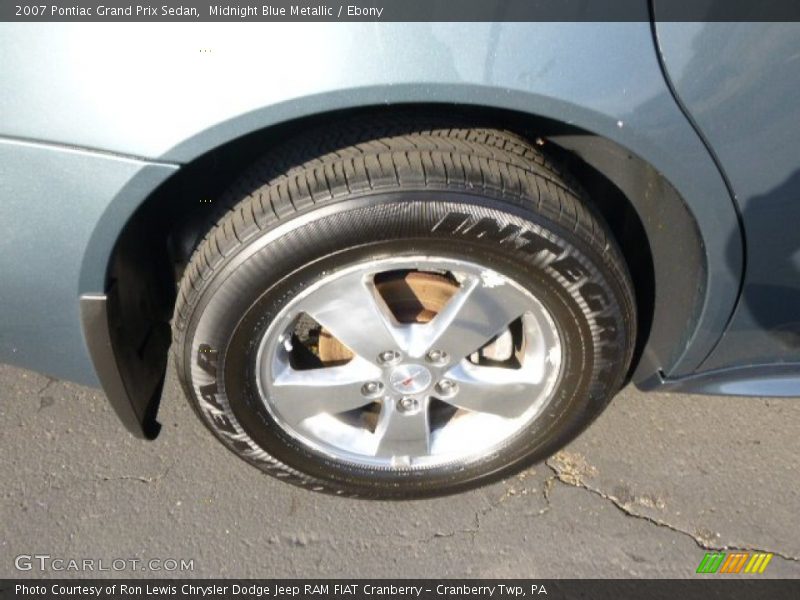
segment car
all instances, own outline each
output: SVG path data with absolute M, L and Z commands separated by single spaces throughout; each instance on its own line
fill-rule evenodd
M 359 498 L 412 498 L 455 493 L 504 478 L 555 453 L 582 432 L 628 382 L 648 391 L 755 396 L 800 396 L 800 58 L 800 27 L 797 23 L 681 22 L 654 19 L 642 0 L 643 18 L 627 22 L 311 23 L 1 23 L 0 37 L 0 361 L 102 389 L 126 429 L 144 440 L 158 435 L 158 404 L 170 362 L 196 414 L 224 446 L 262 471 L 311 490 Z

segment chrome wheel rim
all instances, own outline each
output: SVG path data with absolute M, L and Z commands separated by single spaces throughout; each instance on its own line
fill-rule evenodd
M 257 354 L 256 377 L 261 400 L 276 423 L 298 442 L 335 460 L 375 468 L 426 468 L 483 457 L 530 425 L 545 410 L 558 383 L 563 362 L 561 340 L 553 316 L 533 294 L 507 276 L 473 262 L 440 257 L 416 256 L 369 261 L 324 274 L 316 283 L 291 299 L 279 312 L 261 340 Z M 384 294 L 386 278 L 408 277 L 407 273 L 422 273 L 446 282 L 451 295 L 428 322 L 408 322 L 397 317 L 395 299 Z M 334 337 L 350 356 L 333 364 L 319 360 L 321 341 L 314 346 L 313 338 Z M 299 327 L 310 327 L 301 342 Z

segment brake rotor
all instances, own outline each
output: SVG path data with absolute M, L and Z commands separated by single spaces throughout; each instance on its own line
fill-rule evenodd
M 402 323 L 428 323 L 439 313 L 458 289 L 458 285 L 446 277 L 439 274 L 413 271 L 404 276 L 383 281 L 376 284 L 378 291 L 397 320 Z M 320 332 L 318 350 L 320 361 L 326 366 L 345 363 L 354 357 L 353 353 L 336 338 L 323 328 Z

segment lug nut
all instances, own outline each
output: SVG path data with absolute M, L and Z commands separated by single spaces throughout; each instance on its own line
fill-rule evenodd
M 410 397 L 403 397 L 398 401 L 397 406 L 398 411 L 404 413 L 408 413 L 416 411 L 419 407 L 419 402 L 416 398 Z
M 430 362 L 434 364 L 440 365 L 446 363 L 449 359 L 449 358 L 446 352 L 439 350 L 431 350 L 426 354 L 426 359 Z
M 382 393 L 384 385 L 380 382 L 375 381 L 371 381 L 366 383 L 362 387 L 361 392 L 363 396 L 368 397 L 374 397 L 378 396 Z
M 378 357 L 379 362 L 385 365 L 389 365 L 396 364 L 400 359 L 400 353 L 396 351 L 392 350 L 388 350 L 380 353 Z
M 436 384 L 436 391 L 440 396 L 445 397 L 451 397 L 457 393 L 458 387 L 456 383 L 448 379 L 443 379 Z

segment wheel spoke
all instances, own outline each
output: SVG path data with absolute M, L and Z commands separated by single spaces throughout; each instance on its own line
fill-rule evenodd
M 362 395 L 362 387 L 365 381 L 378 378 L 382 375 L 380 369 L 360 357 L 355 357 L 349 363 L 340 366 L 306 370 L 296 370 L 284 363 L 273 380 L 273 401 L 284 419 L 295 425 L 310 417 L 321 413 L 336 414 L 364 406 L 371 401 Z
M 317 292 L 304 299 L 300 304 L 300 308 L 314 319 L 354 353 L 370 361 L 374 361 L 381 352 L 398 347 L 398 341 L 401 337 L 395 319 L 379 294 L 370 278 L 365 278 L 362 273 L 353 273 L 338 278 Z
M 440 313 L 428 324 L 419 328 L 418 333 L 412 337 L 412 347 L 408 352 L 413 356 L 420 356 L 434 347 L 445 352 L 457 361 L 479 349 L 500 333 L 513 321 L 524 313 L 527 307 L 522 300 L 522 295 L 508 282 L 502 279 L 489 286 L 480 277 L 470 277 L 463 282 L 460 289 L 449 301 Z
M 430 449 L 430 428 L 427 402 L 423 402 L 422 407 L 415 413 L 404 413 L 399 411 L 393 402 L 385 402 L 382 408 L 375 433 L 377 441 L 375 455 L 383 457 L 415 457 L 428 455 Z
M 501 274 L 479 264 L 448 258 L 418 255 L 378 258 L 322 275 L 318 284 L 288 301 L 259 347 L 258 382 L 267 408 L 279 424 L 300 443 L 319 449 L 334 459 L 391 470 L 445 464 L 459 457 L 480 455 L 516 433 L 547 408 L 561 369 L 561 341 L 552 317 L 535 296 Z M 307 358 L 310 351 L 324 363 L 341 366 L 297 370 L 291 366 Z M 479 362 L 473 354 L 484 348 Z M 312 345 L 318 332 L 321 346 Z
M 457 384 L 458 390 L 451 398 L 440 398 L 445 402 L 472 411 L 492 414 L 507 418 L 516 418 L 532 406 L 541 389 L 540 383 L 533 381 L 519 370 L 496 367 L 477 366 L 464 361 L 448 372 L 446 376 Z

